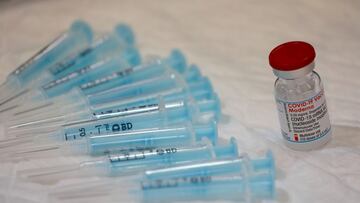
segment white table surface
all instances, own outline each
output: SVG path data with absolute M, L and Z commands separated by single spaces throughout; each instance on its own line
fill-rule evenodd
M 189 1 L 69 1 L 0 1 L 0 81 L 4 80 L 7 74 L 19 65 L 53 38 L 68 27 L 73 20 L 80 18 L 89 22 L 98 33 L 109 32 L 116 23 L 125 22 L 131 25 L 136 33 L 138 45 L 143 55 L 150 54 L 166 55 L 173 48 L 180 48 L 186 55 L 189 62 L 198 64 L 205 75 L 209 76 L 223 103 L 223 112 L 229 119 L 227 123 L 220 124 L 220 136 L 225 139 L 236 136 L 240 150 L 259 157 L 269 148 L 275 154 L 278 171 L 276 184 L 278 196 L 276 201 L 297 203 L 312 202 L 322 203 L 339 202 L 360 202 L 360 49 L 360 1 L 312 1 L 238 1 L 222 0 L 210 1 L 201 0 Z M 298 152 L 290 150 L 283 145 L 273 98 L 273 85 L 275 78 L 268 64 L 268 52 L 278 44 L 289 40 L 302 40 L 312 43 L 317 50 L 316 69 L 322 76 L 333 126 L 333 140 L 322 149 L 308 152 Z M 0 162 L 0 173 L 8 169 Z M 27 167 L 23 164 L 17 167 Z

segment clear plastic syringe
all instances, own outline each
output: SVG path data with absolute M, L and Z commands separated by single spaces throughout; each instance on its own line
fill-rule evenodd
M 117 86 L 123 84 L 156 76 L 164 72 L 168 68 L 173 68 L 181 72 L 185 71 L 186 66 L 184 61 L 184 57 L 181 52 L 174 50 L 170 55 L 170 56 L 162 60 L 147 63 L 139 65 L 128 67 L 124 67 L 122 70 L 116 71 L 114 70 L 119 69 L 119 64 L 112 64 L 113 70 L 106 73 L 102 72 L 99 76 L 99 73 L 93 74 L 93 77 L 79 80 L 80 79 L 72 79 L 74 78 L 73 74 L 69 74 L 66 76 L 58 80 L 55 80 L 46 84 L 41 87 L 41 91 L 45 93 L 47 97 L 52 97 L 60 95 L 68 91 L 74 87 L 83 86 L 82 91 L 80 91 L 85 93 L 86 89 L 97 89 L 96 91 L 92 90 L 92 93 L 98 92 L 112 88 Z M 131 59 L 134 57 L 140 59 L 138 54 L 129 54 Z M 98 62 L 91 66 L 98 66 L 98 64 L 103 62 Z M 80 69 L 79 71 L 83 72 L 88 71 L 84 70 Z M 140 60 L 137 60 L 136 63 L 140 63 Z M 178 64 L 180 60 L 182 64 Z M 65 84 L 72 84 L 70 85 L 63 85 Z
M 80 181 L 81 183 L 61 185 L 61 187 L 52 187 L 48 194 L 38 198 L 43 198 L 45 203 L 49 201 L 58 203 L 66 201 L 73 202 L 85 202 L 94 201 L 111 203 L 124 202 L 146 202 L 150 203 L 173 202 L 217 202 L 221 201 L 232 202 L 244 202 L 248 203 L 255 202 L 262 202 L 262 200 L 271 200 L 275 198 L 275 184 L 274 177 L 269 173 L 262 173 L 251 177 L 247 177 L 243 174 L 229 175 L 225 174 L 220 176 L 213 176 L 185 177 L 179 179 L 171 180 L 144 181 L 140 184 L 130 178 L 118 177 L 120 178 L 105 178 Z
M 98 93 L 88 95 L 84 95 L 72 103 L 68 103 L 52 101 L 43 102 L 35 105 L 24 105 L 13 113 L 13 120 L 26 120 L 26 117 L 31 116 L 36 116 L 37 119 L 42 118 L 41 114 L 44 113 L 47 115 L 60 111 L 62 116 L 68 112 L 80 112 L 85 108 L 87 112 L 89 108 L 93 110 L 101 108 L 96 106 L 108 106 L 107 103 L 120 103 L 124 100 L 137 97 L 139 98 L 151 94 L 160 94 L 165 91 L 181 87 L 184 88 L 188 88 L 188 83 L 193 83 L 205 80 L 201 76 L 199 69 L 195 66 L 191 66 L 184 72 L 180 76 L 176 71 L 168 70 L 160 76 L 149 79 L 142 80 L 127 84 L 121 85 L 117 87 Z M 129 75 L 129 77 L 133 77 L 133 75 Z
M 157 126 L 159 122 L 165 125 L 178 122 L 189 121 L 200 121 L 207 118 L 203 118 L 203 116 L 207 116 L 211 119 L 218 120 L 221 114 L 220 103 L 219 99 L 215 93 L 212 98 L 208 100 L 199 101 L 189 100 L 179 100 L 166 103 L 160 103 L 156 105 L 151 105 L 144 107 L 141 113 L 127 114 L 123 115 L 120 113 L 111 117 L 93 119 L 83 120 L 79 120 L 75 122 L 70 122 L 62 126 L 67 127 L 62 137 L 67 137 L 67 139 L 79 138 L 79 127 L 84 128 L 90 133 L 98 135 L 100 134 L 119 131 L 116 126 L 120 125 L 119 121 L 123 120 L 132 120 L 131 125 L 133 129 Z M 95 123 L 102 126 L 98 127 L 93 126 Z
M 124 70 L 130 66 L 138 64 L 140 60 L 139 54 L 137 50 L 132 48 L 127 48 L 117 56 L 113 58 L 108 58 L 98 62 L 89 66 L 84 67 L 58 79 L 50 81 L 40 85 L 39 87 L 35 87 L 34 90 L 27 89 L 27 91 L 18 100 L 14 100 L 10 103 L 14 103 L 17 105 L 27 103 L 31 104 L 35 102 L 45 100 L 54 97 L 59 96 L 67 92 L 73 88 L 78 86 L 84 83 L 94 80 L 99 77 L 103 77 L 115 71 Z M 128 64 L 134 62 L 137 64 Z M 135 57 L 138 60 L 134 60 Z
M 128 25 L 124 24 L 119 24 L 115 26 L 113 33 L 105 35 L 94 41 L 90 46 L 83 50 L 79 53 L 72 55 L 67 56 L 65 59 L 55 64 L 49 68 L 50 73 L 56 78 L 53 79 L 58 79 L 69 74 L 70 73 L 77 70 L 90 65 L 105 58 L 111 57 L 122 52 L 125 49 L 130 46 L 135 46 L 135 37 L 132 30 Z
M 64 123 L 84 119 L 94 119 L 118 116 L 132 115 L 147 112 L 149 107 L 153 107 L 170 102 L 178 100 L 189 100 L 194 99 L 198 101 L 207 99 L 211 99 L 215 96 L 212 90 L 210 82 L 207 78 L 200 79 L 196 82 L 190 82 L 186 85 L 182 85 L 181 89 L 179 88 L 170 91 L 154 94 L 147 97 L 141 97 L 141 93 L 150 92 L 157 88 L 159 84 L 165 85 L 174 84 L 170 87 L 176 88 L 177 82 L 172 78 L 159 79 L 157 77 L 155 81 L 148 81 L 151 83 L 140 83 L 140 85 L 136 86 L 132 84 L 130 87 L 124 86 L 116 91 L 111 91 L 109 96 L 113 98 L 116 96 L 119 100 L 114 102 L 98 105 L 89 106 L 90 100 L 83 103 L 81 102 L 74 105 L 65 107 L 57 106 L 51 109 L 47 108 L 45 112 L 38 112 L 34 115 L 29 117 L 24 117 L 24 114 L 28 113 L 28 111 L 22 114 L 21 113 L 14 117 L 14 120 L 7 122 L 7 137 L 29 134 L 29 128 L 32 134 L 36 134 L 35 129 L 44 125 L 48 125 L 54 122 L 58 123 L 60 126 L 60 120 Z M 129 100 L 129 93 L 135 93 L 135 99 Z M 99 100 L 99 98 L 94 99 Z
M 7 103 L 8 100 L 12 100 L 13 98 L 18 96 L 17 91 L 26 86 L 28 86 L 32 83 L 37 83 L 42 77 L 39 79 L 33 79 L 35 78 L 39 78 L 38 75 L 44 70 L 50 67 L 55 63 L 63 59 L 70 54 L 76 53 L 88 46 L 91 43 L 93 34 L 91 29 L 89 25 L 82 21 L 75 21 L 71 26 L 68 31 L 61 35 L 48 45 L 46 46 L 14 71 L 8 76 L 5 83 L 0 86 L 1 96 L 0 101 L 0 105 Z
M 60 201 L 65 199 L 74 201 L 83 200 L 90 197 L 95 198 L 100 201 L 114 202 L 125 201 L 148 202 L 198 201 L 201 200 L 224 200 L 248 202 L 258 201 L 264 199 L 272 199 L 275 195 L 275 167 L 272 155 L 269 152 L 265 158 L 254 159 L 250 159 L 245 155 L 236 158 L 218 158 L 215 160 L 208 160 L 201 162 L 196 162 L 147 171 L 145 175 L 135 176 L 127 178 L 115 178 L 81 182 L 81 184 L 66 185 L 66 187 L 56 188 L 49 192 L 49 199 Z M 146 174 L 151 172 L 160 175 L 150 179 Z M 204 173 L 199 173 L 199 169 L 191 173 L 191 169 L 203 168 Z M 174 176 L 167 175 L 164 171 L 171 171 Z M 257 170 L 254 170 L 250 163 L 255 163 Z M 243 166 L 239 167 L 239 159 L 242 160 Z M 187 173 L 183 173 L 183 168 L 189 169 Z M 211 167 L 211 171 L 207 170 Z
M 196 82 L 202 79 L 201 74 L 197 67 L 190 66 L 187 70 L 180 74 L 176 71 L 169 69 L 165 70 L 162 74 L 146 79 L 137 81 L 120 84 L 120 86 L 104 91 L 87 95 L 87 99 L 88 103 L 92 106 L 102 104 L 116 101 L 120 101 L 124 99 L 136 97 L 140 97 L 143 95 L 154 93 L 153 94 L 172 89 L 180 87 L 186 87 L 190 83 Z
M 146 111 L 141 112 L 141 108 L 137 109 L 128 109 L 129 114 L 124 113 L 122 117 L 123 121 L 118 123 L 107 123 L 100 125 L 94 127 L 98 127 L 98 132 L 87 132 L 91 135 L 86 135 L 87 130 L 83 126 L 77 127 L 73 125 L 70 125 L 64 130 L 71 133 L 66 134 L 62 138 L 60 133 L 55 130 L 61 129 L 61 125 L 48 127 L 47 125 L 42 128 L 35 128 L 18 130 L 15 138 L 0 141 L 0 149 L 4 150 L 18 147 L 24 144 L 40 145 L 46 143 L 50 143 L 63 142 L 75 140 L 79 139 L 82 137 L 95 135 L 96 133 L 101 134 L 103 129 L 105 133 L 112 133 L 120 131 L 130 131 L 136 129 L 167 125 L 174 123 L 185 121 L 186 119 L 180 115 L 174 115 L 170 120 L 164 121 L 161 119 L 157 118 L 156 114 L 143 115 Z M 214 94 L 200 91 L 194 96 L 207 99 L 214 98 Z M 154 108 L 154 105 L 149 105 L 147 106 L 143 106 L 144 109 Z M 145 120 L 146 118 L 155 119 L 150 122 Z M 202 111 L 206 113 L 206 111 L 212 111 L 204 108 Z M 77 133 L 74 133 L 74 129 L 79 128 Z M 168 104 L 171 104 L 172 99 L 168 100 Z M 87 129 L 91 129 L 91 126 L 87 126 Z M 130 114 L 131 111 L 134 111 L 134 114 Z M 119 114 L 122 112 L 118 112 L 115 114 Z M 209 120 L 209 118 L 204 120 Z M 30 134 L 25 134 L 30 132 Z M 105 127 L 102 129 L 100 128 Z
M 21 149 L 24 144 L 34 145 L 44 143 L 50 143 L 75 141 L 86 137 L 98 135 L 106 135 L 112 133 L 118 133 L 130 131 L 138 129 L 151 128 L 169 125 L 175 123 L 188 121 L 197 122 L 206 121 L 219 118 L 221 113 L 220 106 L 220 101 L 215 94 L 213 99 L 201 101 L 182 100 L 171 102 L 164 104 L 154 105 L 145 107 L 142 113 L 130 115 L 118 115 L 113 117 L 96 119 L 80 120 L 75 121 L 64 124 L 60 125 L 56 124 L 47 125 L 42 128 L 31 129 L 27 129 L 28 134 L 11 139 L 0 141 L 0 148 L 5 151 Z
M 118 122 L 118 120 L 129 118 L 142 124 L 138 127 L 144 126 L 141 121 L 146 119 L 159 120 L 165 119 L 163 122 L 170 123 L 187 120 L 195 120 L 199 119 L 198 113 L 207 113 L 206 115 L 211 117 L 212 115 L 217 120 L 220 116 L 220 103 L 216 94 L 207 92 L 210 91 L 209 87 L 206 82 L 204 86 L 200 85 L 199 87 L 193 86 L 199 90 L 189 95 L 185 94 L 182 100 L 172 100 L 170 96 L 170 101 L 166 102 L 168 100 L 159 100 L 159 103 L 151 103 L 133 108 L 126 107 L 122 109 L 115 105 L 113 111 L 99 112 L 95 112 L 98 114 L 89 114 L 79 115 L 75 114 L 66 116 L 63 115 L 52 119 L 45 119 L 46 122 L 41 123 L 41 121 L 38 126 L 35 121 L 23 127 L 21 126 L 26 124 L 20 124 L 8 130 L 8 133 L 18 138 L 14 139 L 10 139 L 1 141 L 2 148 L 5 147 L 12 147 L 16 143 L 21 143 L 25 141 L 33 139 L 34 135 L 45 134 L 47 135 L 55 133 L 61 129 L 66 129 L 63 133 L 70 137 L 76 136 L 73 133 L 79 133 L 84 130 L 84 133 L 91 131 L 89 135 L 99 134 L 103 132 L 106 133 L 112 132 L 109 127 L 116 129 L 118 125 L 124 125 L 130 121 Z M 195 101 L 186 97 L 198 94 Z M 148 122 L 149 126 L 154 125 L 157 123 Z M 131 124 L 135 129 L 138 124 L 134 126 Z
M 146 180 L 141 183 L 141 190 L 134 190 L 131 192 L 134 197 L 139 197 L 144 202 L 177 202 L 182 201 L 182 202 L 207 200 L 208 201 L 223 200 L 241 202 L 257 202 L 260 200 L 269 199 L 273 199 L 275 195 L 275 180 L 271 173 L 267 172 L 268 173 L 262 173 L 255 175 L 249 175 L 245 173 L 239 174 L 228 174 L 212 176 L 202 175 L 204 176 L 195 176 L 170 179 L 161 179 L 153 181 Z
M 231 174 L 238 173 L 244 170 L 249 170 L 255 172 L 266 170 L 274 174 L 275 172 L 275 164 L 273 156 L 271 151 L 268 151 L 264 158 L 256 159 L 250 159 L 247 154 L 242 154 L 238 157 L 234 159 L 222 159 L 205 162 L 201 163 L 191 164 L 186 164 L 179 166 L 175 166 L 170 168 L 166 168 L 155 170 L 150 170 L 146 171 L 144 175 L 145 179 L 151 180 L 166 179 L 186 177 L 199 176 L 213 176 L 221 174 L 227 173 Z
M 33 105 L 41 101 L 47 100 L 59 96 L 58 100 L 65 100 L 62 102 L 66 102 L 69 98 L 78 96 L 79 92 L 73 92 L 72 95 L 60 96 L 65 93 L 66 93 L 73 88 L 83 83 L 94 80 L 98 77 L 101 77 L 109 74 L 112 72 L 129 67 L 129 62 L 133 60 L 134 57 L 138 58 L 139 54 L 137 50 L 131 48 L 127 48 L 122 54 L 114 58 L 105 59 L 94 64 L 73 72 L 70 74 L 59 79 L 51 81 L 42 85 L 39 87 L 34 87 L 24 88 L 25 91 L 21 91 L 16 98 L 14 98 L 0 109 L 1 115 L 3 117 L 8 117 L 22 105 Z
M 192 163 L 165 168 L 146 171 L 141 185 L 142 193 L 144 199 L 160 202 L 171 199 L 177 201 L 213 199 L 250 201 L 263 198 L 270 199 L 274 197 L 274 193 L 275 165 L 272 153 L 269 150 L 264 158 L 256 159 L 250 159 L 247 154 L 243 154 L 237 158 L 229 158 L 206 161 L 202 163 Z M 159 195 L 163 193 L 168 195 Z M 186 198 L 182 196 L 186 194 Z
M 131 83 L 126 84 L 101 92 L 93 94 L 87 95 L 86 101 L 89 105 L 93 107 L 102 105 L 105 106 L 109 103 L 121 103 L 125 100 L 137 98 L 141 98 L 145 97 L 149 95 L 160 95 L 165 92 L 173 90 L 179 88 L 188 89 L 190 84 L 197 83 L 204 83 L 205 78 L 202 77 L 200 71 L 196 66 L 192 65 L 182 73 L 180 74 L 177 72 L 170 69 L 166 71 L 162 74 L 156 77 Z
M 105 74 L 103 73 L 99 74 L 95 74 L 104 69 L 99 68 L 97 64 L 93 65 L 95 70 L 92 71 L 93 80 L 89 79 L 89 74 L 85 74 L 87 79 L 85 81 L 83 72 L 87 73 L 89 68 L 87 67 L 83 70 L 81 69 L 72 74 L 58 80 L 53 81 L 41 87 L 39 91 L 32 94 L 32 98 L 27 100 L 34 101 L 26 104 L 30 106 L 28 109 L 38 109 L 43 107 L 41 106 L 52 106 L 54 101 L 46 101 L 49 97 L 53 97 L 61 94 L 76 86 L 76 85 L 80 86 L 80 91 L 73 91 L 72 94 L 68 94 L 55 98 L 59 103 L 64 106 L 67 104 L 77 103 L 86 94 L 98 92 L 119 86 L 146 79 L 158 76 L 173 69 L 181 73 L 185 71 L 186 67 L 186 63 L 185 58 L 179 50 L 173 50 L 170 55 L 170 56 L 162 60 L 158 60 L 137 66 L 130 67 L 120 71 L 111 73 L 102 77 L 97 77 Z M 119 67 L 111 63 L 106 65 L 111 69 L 115 68 Z
M 135 174 L 146 170 L 173 166 L 179 164 L 190 163 L 221 158 L 234 158 L 238 156 L 237 145 L 234 139 L 228 145 L 214 146 L 211 143 L 208 139 L 205 138 L 201 141 L 189 146 L 173 146 L 161 147 L 139 148 L 111 153 L 106 156 L 85 158 L 87 160 L 80 163 L 61 165 L 54 167 L 35 168 L 21 171 L 17 171 L 17 177 L 24 178 L 28 180 L 39 182 L 53 182 L 67 178 L 75 177 L 77 178 L 95 176 L 119 176 Z
M 95 111 L 100 112 L 104 110 L 104 107 L 100 108 L 93 108 L 92 106 L 99 103 L 103 103 L 112 102 L 113 104 L 109 105 L 107 109 L 111 108 L 115 110 L 118 109 L 114 103 L 129 98 L 164 91 L 164 90 L 179 87 L 188 88 L 187 82 L 197 81 L 201 78 L 201 74 L 197 67 L 192 66 L 180 75 L 171 69 L 165 69 L 166 71 L 162 76 L 121 86 L 110 90 L 103 93 L 86 96 L 82 99 L 80 98 L 74 103 L 67 104 L 63 102 L 54 102 L 52 101 L 44 102 L 38 105 L 27 105 L 14 113 L 15 116 L 11 120 L 7 122 L 9 127 L 8 132 L 9 136 L 13 130 L 17 131 L 21 128 L 24 133 L 25 127 L 30 127 L 36 125 L 38 126 L 44 123 L 48 124 L 53 121 L 59 121 L 61 118 L 64 122 L 70 119 L 88 119 L 97 115 L 98 113 L 94 114 Z M 138 74 L 130 74 L 126 80 L 129 82 L 129 80 L 137 81 Z M 174 59 L 173 61 L 177 60 L 177 55 L 175 51 L 168 59 Z M 208 81 L 201 81 L 204 83 L 208 83 Z M 143 72 L 139 74 L 143 77 Z M 128 106 L 132 108 L 135 106 Z M 206 87 L 206 84 L 202 86 Z
M 174 87 L 167 91 L 155 92 L 149 91 L 145 91 L 148 89 L 140 89 L 139 92 L 144 93 L 151 93 L 149 94 L 141 94 L 134 97 L 126 97 L 126 96 L 122 99 L 114 102 L 108 103 L 95 103 L 91 108 L 91 114 L 98 118 L 106 117 L 122 112 L 127 109 L 141 109 L 142 106 L 157 105 L 163 102 L 170 102 L 178 100 L 194 99 L 198 101 L 209 99 L 211 99 L 214 94 L 210 81 L 205 77 L 197 79 L 199 81 L 185 83 L 187 85 L 179 85 L 179 87 Z M 153 87 L 149 84 L 150 85 L 146 87 Z M 156 85 L 156 82 L 152 83 Z
M 193 124 L 188 122 L 176 124 L 164 127 L 143 128 L 126 132 L 122 132 L 92 136 L 82 137 L 82 139 L 72 140 L 66 138 L 57 144 L 52 144 L 55 142 L 50 142 L 50 145 L 47 139 L 42 145 L 40 139 L 37 140 L 38 146 L 25 146 L 15 147 L 1 154 L 1 159 L 4 161 L 18 161 L 40 157 L 49 157 L 63 155 L 83 155 L 87 154 L 92 155 L 102 155 L 123 150 L 132 150 L 140 148 L 166 147 L 171 146 L 185 146 L 192 145 L 206 137 L 215 145 L 217 141 L 217 127 L 216 122 L 203 123 L 205 124 Z M 128 124 L 126 127 L 130 127 Z
M 131 28 L 126 25 L 120 24 L 115 27 L 114 33 L 106 36 L 94 42 L 91 46 L 87 47 L 83 50 L 68 55 L 64 58 L 41 72 L 40 71 L 41 75 L 40 79 L 34 79 L 37 83 L 36 85 L 28 86 L 24 87 L 19 90 L 14 92 L 15 96 L 7 99 L 5 103 L 11 103 L 1 109 L 11 108 L 14 104 L 14 102 L 18 103 L 21 101 L 28 101 L 29 94 L 34 94 L 29 92 L 32 88 L 36 88 L 51 81 L 60 79 L 69 74 L 73 73 L 79 69 L 90 66 L 98 61 L 117 56 L 123 57 L 128 64 L 132 65 L 136 65 L 140 63 L 139 55 L 136 50 L 129 50 L 129 46 L 134 44 L 134 37 Z

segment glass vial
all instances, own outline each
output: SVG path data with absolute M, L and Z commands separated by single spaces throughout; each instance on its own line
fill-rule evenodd
M 314 70 L 315 65 L 314 60 L 316 55 L 313 47 L 309 43 L 298 41 L 292 41 L 280 45 L 273 49 L 269 56 L 269 61 L 274 73 L 278 77 L 274 84 L 275 95 L 281 130 L 286 146 L 295 150 L 310 150 L 319 148 L 328 142 L 331 138 L 331 126 L 327 109 L 323 86 L 319 75 Z

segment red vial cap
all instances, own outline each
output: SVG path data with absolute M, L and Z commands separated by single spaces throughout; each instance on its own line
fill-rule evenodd
M 316 54 L 313 46 L 308 43 L 301 41 L 291 41 L 280 45 L 273 49 L 269 55 L 269 60 L 270 66 L 274 69 L 281 71 L 292 71 L 300 69 L 310 64 L 314 61 Z

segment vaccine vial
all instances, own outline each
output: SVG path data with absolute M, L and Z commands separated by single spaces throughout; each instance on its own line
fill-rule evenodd
M 319 148 L 328 142 L 331 138 L 331 126 L 324 93 L 324 89 L 319 75 L 314 71 L 315 63 L 314 61 L 316 54 L 313 46 L 305 42 L 299 41 L 292 41 L 280 45 L 272 50 L 269 56 L 269 62 L 277 79 L 274 86 L 275 92 L 275 97 L 279 118 L 281 130 L 286 146 L 295 150 L 311 150 Z

